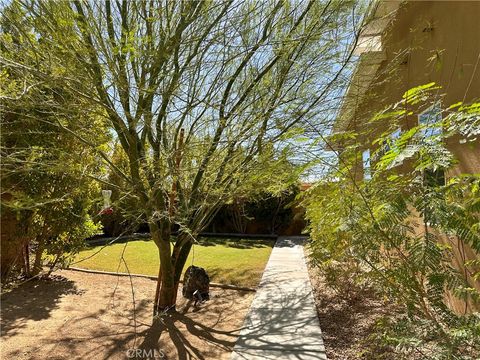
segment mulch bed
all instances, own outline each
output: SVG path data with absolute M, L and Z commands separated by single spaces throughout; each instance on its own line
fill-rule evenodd
M 393 305 L 383 302 L 371 292 L 366 292 L 347 300 L 340 297 L 338 293 L 327 286 L 323 277 L 316 268 L 309 267 L 309 272 L 314 292 L 314 296 L 328 359 L 333 360 L 368 359 L 382 359 L 386 360 L 395 359 L 395 355 L 391 350 L 375 343 L 370 337 L 374 332 L 376 322 L 381 318 L 394 312 Z

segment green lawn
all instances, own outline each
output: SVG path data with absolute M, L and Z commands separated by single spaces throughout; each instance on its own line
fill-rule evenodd
M 212 282 L 252 287 L 256 287 L 260 280 L 274 243 L 270 240 L 217 239 L 205 238 L 199 241 L 192 250 L 187 261 L 185 268 L 192 264 L 205 268 L 209 275 Z M 74 262 L 86 259 L 71 266 L 97 270 L 126 272 L 125 265 L 120 261 L 122 252 L 125 246 L 125 259 L 130 272 L 136 274 L 157 275 L 159 262 L 157 246 L 150 240 L 136 240 L 131 242 L 108 245 L 97 254 L 92 257 L 88 257 L 100 250 L 102 246 L 91 247 L 79 253 Z

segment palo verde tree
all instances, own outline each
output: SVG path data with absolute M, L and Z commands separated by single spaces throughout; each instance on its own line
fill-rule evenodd
M 58 71 L 54 74 L 29 69 L 44 82 L 55 82 L 79 98 L 102 107 L 101 114 L 107 119 L 128 160 L 126 169 L 117 168 L 93 141 L 83 139 L 98 151 L 124 181 L 123 191 L 136 198 L 141 214 L 147 219 L 152 237 L 159 250 L 160 264 L 155 309 L 174 308 L 181 273 L 195 237 L 210 221 L 219 208 L 238 193 L 244 194 L 243 186 L 252 175 L 265 171 L 264 162 L 284 161 L 279 153 L 289 153 L 284 140 L 299 133 L 303 121 L 314 121 L 350 59 L 350 42 L 359 29 L 358 3 L 340 0 L 295 2 L 239 1 L 108 1 L 103 2 L 87 1 L 58 2 L 50 1 L 18 1 L 19 6 L 27 13 L 23 20 L 32 23 L 35 34 L 50 44 L 50 54 L 33 53 L 56 62 Z M 66 68 L 63 58 L 75 59 L 82 69 L 80 78 Z M 17 68 L 29 66 L 2 58 L 3 66 Z M 173 247 L 170 238 L 174 226 L 180 229 Z M 76 136 L 75 131 L 66 126 L 65 130 Z

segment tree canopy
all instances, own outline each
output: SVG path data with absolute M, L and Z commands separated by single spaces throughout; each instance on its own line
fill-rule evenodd
M 16 59 L 3 51 L 1 61 L 5 67 L 31 81 L 21 96 L 29 97 L 30 87 L 38 83 L 54 85 L 77 99 L 76 111 L 95 106 L 97 115 L 105 119 L 128 160 L 126 168 L 120 168 L 111 161 L 111 151 L 101 147 L 96 139 L 82 136 L 72 123 L 56 123 L 60 128 L 94 149 L 123 181 L 122 192 L 136 198 L 139 213 L 147 217 L 153 239 L 160 249 L 162 286 L 159 307 L 174 306 L 179 277 L 194 238 L 208 223 L 222 205 L 250 187 L 252 177 L 274 171 L 276 162 L 283 162 L 289 153 L 288 139 L 302 132 L 302 124 L 315 121 L 326 107 L 337 82 L 352 56 L 351 43 L 359 29 L 361 17 L 357 16 L 358 4 L 352 1 L 265 2 L 261 1 L 125 1 L 110 2 L 74 1 L 70 2 L 16 1 L 11 5 L 23 16 L 11 17 L 12 26 L 26 39 L 37 39 L 21 43 L 24 59 Z M 172 251 L 170 241 L 171 226 L 179 226 L 180 234 Z M 67 109 L 61 106 L 50 108 L 56 113 L 64 113 Z M 4 41 L 7 50 L 14 45 Z M 42 63 L 52 64 L 48 70 Z

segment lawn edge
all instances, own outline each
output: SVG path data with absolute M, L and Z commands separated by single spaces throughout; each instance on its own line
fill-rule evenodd
M 153 280 L 157 280 L 156 276 L 141 274 L 135 274 L 119 272 L 114 272 L 98 270 L 94 270 L 75 267 L 69 267 L 64 270 L 69 270 L 88 273 L 94 274 L 98 274 L 116 276 L 121 276 L 138 277 L 145 278 Z M 243 291 L 256 292 L 256 289 L 248 287 L 244 287 L 228 284 L 222 284 L 218 283 L 210 282 L 211 287 L 234 290 Z M 183 283 L 183 280 L 180 280 L 180 283 Z

